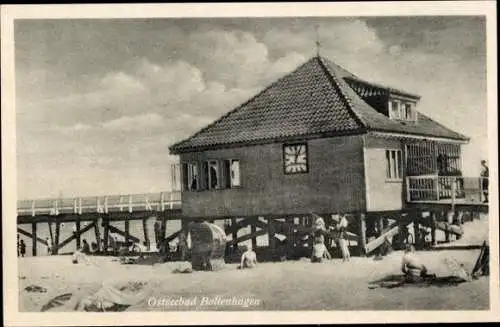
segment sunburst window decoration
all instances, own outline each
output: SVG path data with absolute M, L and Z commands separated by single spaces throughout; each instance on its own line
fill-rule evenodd
M 293 174 L 308 173 L 308 150 L 307 143 L 295 143 L 293 144 L 284 144 L 283 148 L 284 170 L 285 174 Z

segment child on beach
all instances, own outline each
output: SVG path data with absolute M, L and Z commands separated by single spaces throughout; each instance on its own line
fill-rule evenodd
M 428 277 L 427 270 L 426 266 L 421 263 L 419 259 L 415 254 L 415 249 L 413 245 L 406 245 L 405 252 L 402 261 L 402 265 L 401 269 L 404 274 L 406 282 L 417 282 L 423 278 Z
M 239 267 L 238 265 L 238 269 L 253 268 L 257 267 L 257 262 L 256 253 L 253 251 L 251 245 L 247 246 L 247 250 L 242 254 L 241 259 L 241 263 Z
M 24 257 L 26 252 L 26 245 L 24 241 L 25 240 L 20 240 L 19 246 L 19 250 L 21 257 Z
M 83 252 L 81 247 L 79 247 L 73 254 L 72 258 L 72 262 L 73 264 L 77 264 L 82 261 L 85 261 L 87 264 L 90 263 L 85 253 Z
M 331 256 L 326 247 L 324 243 L 325 242 L 318 242 L 313 245 L 313 251 L 311 259 L 312 264 L 313 263 L 319 263 L 323 262 L 324 257 L 325 258 L 329 260 L 331 259 Z
M 46 244 L 47 255 L 51 255 L 52 253 L 52 243 L 48 237 L 46 239 L 47 246 Z

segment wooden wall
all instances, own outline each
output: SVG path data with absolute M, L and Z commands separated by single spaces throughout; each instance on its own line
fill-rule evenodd
M 283 165 L 283 144 L 281 143 L 181 154 L 180 163 L 197 161 L 201 168 L 201 161 L 213 159 L 240 159 L 241 188 L 232 189 L 208 190 L 194 192 L 186 191 L 182 193 L 182 209 L 184 216 L 195 217 L 239 216 L 275 214 L 307 214 L 311 212 L 366 211 L 365 198 L 362 135 L 308 140 L 309 172 L 303 174 L 285 175 Z
M 367 211 L 375 211 L 398 210 L 402 209 L 404 202 L 404 175 L 402 180 L 398 181 L 390 180 L 386 179 L 386 149 L 398 149 L 402 151 L 403 159 L 402 161 L 404 166 L 404 147 L 401 141 L 396 139 L 378 138 L 370 136 L 365 136 L 365 150 L 366 188 L 366 193 Z

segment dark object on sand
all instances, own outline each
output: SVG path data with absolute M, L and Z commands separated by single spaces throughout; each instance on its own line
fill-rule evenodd
M 63 305 L 72 298 L 72 293 L 66 293 L 61 295 L 60 295 L 52 299 L 46 304 L 43 307 L 42 305 L 41 311 L 44 312 L 49 310 L 53 308 L 59 307 Z
M 225 264 L 224 258 L 226 246 L 226 236 L 224 231 L 218 226 L 207 222 L 195 223 L 190 226 L 191 240 L 191 259 L 192 269 L 195 270 L 214 271 L 222 269 Z
M 119 258 L 121 264 L 135 264 L 137 263 L 139 258 L 137 257 L 127 257 L 123 256 Z
M 24 290 L 28 292 L 34 292 L 43 293 L 47 292 L 47 289 L 43 287 L 36 285 L 28 285 Z
M 369 289 L 382 288 L 389 288 L 387 289 L 402 287 L 429 287 L 433 286 L 442 287 L 451 287 L 456 286 L 467 281 L 462 278 L 455 276 L 449 276 L 437 277 L 434 273 L 429 275 L 425 275 L 420 278 L 409 281 L 405 275 L 390 275 L 382 279 L 374 281 L 369 284 Z
M 482 246 L 481 251 L 477 259 L 471 274 L 473 278 L 477 278 L 480 276 L 489 276 L 489 247 L 486 241 L 484 241 Z

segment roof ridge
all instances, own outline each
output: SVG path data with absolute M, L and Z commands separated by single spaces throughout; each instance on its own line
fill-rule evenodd
M 363 128 L 369 127 L 366 121 L 360 114 L 355 112 L 353 109 L 352 99 L 348 96 L 340 84 L 341 84 L 336 75 L 332 72 L 330 70 L 327 63 L 324 62 L 322 57 L 319 56 L 317 57 L 321 67 L 324 69 L 331 80 L 330 81 L 333 87 L 338 89 L 339 92 L 346 103 L 348 110 L 353 118 L 359 122 Z M 346 72 L 351 73 L 347 69 Z
M 288 76 L 294 73 L 300 69 L 315 58 L 313 57 L 304 62 L 300 65 L 290 72 L 284 73 L 284 75 L 274 81 L 257 93 L 233 109 L 227 112 L 206 126 L 190 136 L 176 143 L 169 147 L 169 149 L 173 149 L 177 147 L 188 140 L 197 136 L 221 121 L 225 118 L 234 113 L 241 108 L 254 100 L 263 93 L 269 89 Z

